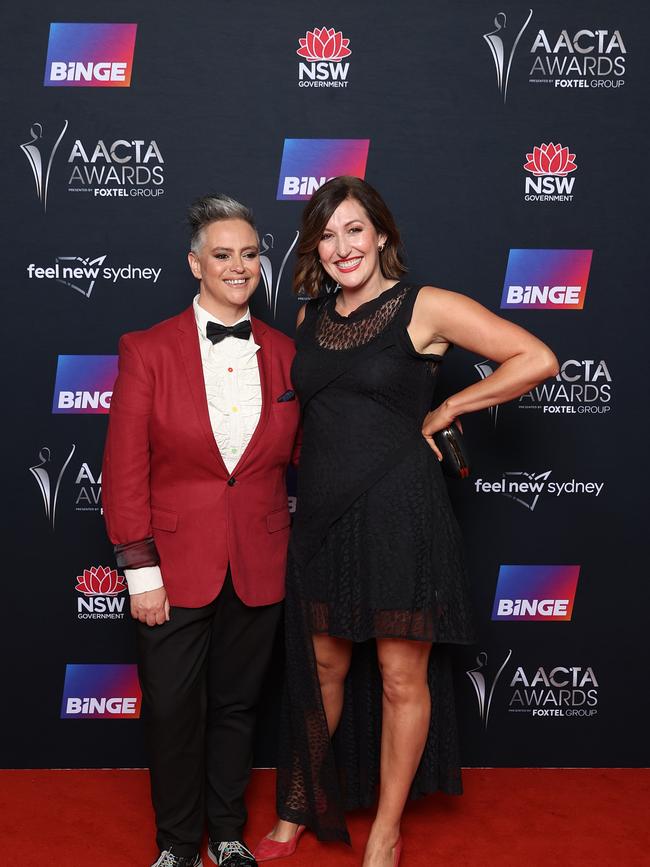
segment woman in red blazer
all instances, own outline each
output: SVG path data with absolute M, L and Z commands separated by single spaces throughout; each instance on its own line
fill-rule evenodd
M 250 211 L 227 196 L 211 196 L 198 200 L 189 211 L 192 236 L 189 264 L 200 290 L 189 309 L 147 330 L 124 335 L 120 341 L 119 372 L 112 400 L 103 469 L 103 504 L 108 532 L 130 587 L 132 615 L 138 620 L 138 660 L 151 765 L 152 798 L 156 815 L 160 867 L 196 867 L 206 815 L 210 839 L 208 853 L 214 863 L 250 867 L 254 862 L 241 837 L 246 818 L 243 797 L 250 767 L 254 710 L 271 649 L 283 597 L 290 520 L 285 479 L 287 465 L 296 456 L 299 409 L 289 378 L 295 348 L 290 338 L 249 315 L 248 302 L 260 279 L 259 242 Z

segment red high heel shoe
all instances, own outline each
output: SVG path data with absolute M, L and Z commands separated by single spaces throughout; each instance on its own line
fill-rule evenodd
M 393 867 L 399 867 L 400 860 L 402 851 L 402 839 L 400 835 L 394 849 L 394 854 Z
M 253 853 L 254 857 L 257 862 L 262 862 L 290 856 L 294 853 L 300 838 L 305 830 L 305 825 L 298 825 L 295 835 L 291 840 L 284 842 L 275 841 L 266 836 L 259 842 Z

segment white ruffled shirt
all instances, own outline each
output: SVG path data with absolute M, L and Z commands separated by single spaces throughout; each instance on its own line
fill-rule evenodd
M 232 473 L 249 443 L 259 421 L 262 405 L 261 387 L 257 353 L 260 348 L 254 341 L 252 333 L 248 340 L 228 336 L 215 345 L 207 338 L 206 331 L 208 321 L 224 324 L 198 304 L 198 294 L 192 302 L 198 331 L 206 395 L 211 425 L 216 442 L 228 472 Z M 159 588 L 164 584 L 159 566 L 124 570 L 130 595 Z M 250 320 L 250 309 L 239 321 Z

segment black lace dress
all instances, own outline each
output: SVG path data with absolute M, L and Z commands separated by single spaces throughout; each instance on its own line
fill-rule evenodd
M 309 826 L 322 840 L 349 840 L 343 811 L 374 803 L 379 775 L 382 692 L 374 638 L 434 641 L 428 669 L 433 712 L 427 742 L 411 791 L 412 798 L 437 790 L 460 794 L 461 786 L 451 671 L 445 644 L 473 642 L 473 633 L 459 533 L 437 458 L 420 433 L 423 418 L 432 406 L 436 372 L 441 356 L 417 354 L 406 331 L 419 289 L 399 283 L 344 318 L 335 311 L 335 295 L 309 302 L 296 339 L 298 351 L 291 376 L 302 406 L 304 427 L 298 486 L 298 505 L 289 550 L 286 605 L 287 668 L 278 765 L 278 812 L 282 818 Z M 346 681 L 344 709 L 338 729 L 330 742 L 318 682 L 311 634 L 324 633 L 354 641 L 352 665 Z

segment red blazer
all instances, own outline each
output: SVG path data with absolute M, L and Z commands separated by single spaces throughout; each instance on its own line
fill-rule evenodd
M 290 368 L 295 352 L 292 339 L 253 317 L 252 330 L 254 341 L 261 347 L 257 354 L 262 392 L 261 416 L 253 437 L 232 474 L 226 470 L 210 424 L 195 315 L 192 306 L 179 315 L 143 331 L 126 334 L 120 340 L 119 373 L 112 398 L 103 467 L 103 506 L 109 538 L 116 546 L 153 536 L 170 604 L 183 607 L 200 607 L 212 601 L 221 590 L 229 562 L 235 591 L 246 605 L 257 606 L 278 602 L 283 598 L 290 520 L 285 479 L 288 462 L 297 459 L 297 436 L 300 412 L 297 399 L 280 402 L 276 399 L 291 389 Z

